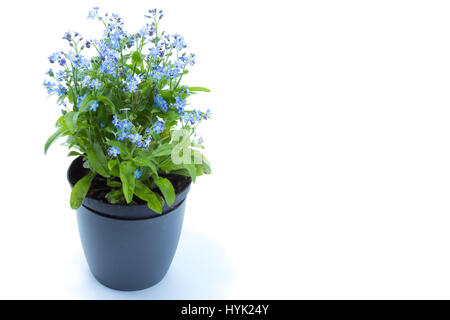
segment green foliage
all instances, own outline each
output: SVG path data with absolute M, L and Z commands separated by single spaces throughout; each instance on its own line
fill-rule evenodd
M 162 204 L 155 193 L 148 187 L 143 183 L 139 181 L 137 181 L 135 191 L 136 195 L 141 199 L 145 201 L 147 201 L 148 207 L 152 210 L 158 213 L 162 213 Z
M 90 168 L 95 172 L 96 172 L 105 177 L 109 177 L 109 171 L 105 154 L 103 152 L 102 148 L 98 142 L 94 142 L 94 144 L 87 147 L 86 151 L 89 164 Z
M 191 91 L 197 91 L 210 92 L 210 90 L 206 88 L 202 87 L 189 87 L 187 88 Z
M 120 178 L 122 182 L 122 185 L 123 193 L 128 204 L 132 201 L 132 200 L 134 192 L 136 180 L 133 175 L 135 168 L 134 164 L 130 161 L 125 161 L 121 163 L 120 164 Z
M 154 179 L 155 183 L 161 191 L 166 201 L 169 206 L 172 205 L 175 199 L 175 191 L 173 186 L 169 180 L 166 178 L 158 177 Z
M 124 202 L 125 201 L 124 198 L 122 191 L 122 189 L 117 189 L 119 190 L 113 190 L 107 193 L 105 197 L 111 204 L 120 204 Z
M 60 137 L 66 134 L 67 132 L 67 130 L 63 130 L 65 129 L 61 127 L 57 129 L 55 133 L 50 136 L 45 144 L 44 149 L 44 153 L 46 154 L 48 150 L 52 143 Z
M 86 195 L 89 190 L 91 183 L 95 175 L 94 171 L 90 173 L 78 181 L 73 188 L 71 194 L 70 200 L 70 204 L 72 209 L 78 209 L 81 205 Z

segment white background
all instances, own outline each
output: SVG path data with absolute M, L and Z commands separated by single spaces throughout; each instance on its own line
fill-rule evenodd
M 281 1 L 42 1 L 2 1 L 0 5 L 1 203 L 0 234 L 0 298 L 154 299 L 163 298 L 347 299 L 450 298 L 450 150 L 450 1 Z M 70 160 L 65 149 L 56 143 L 44 158 L 43 146 L 60 112 L 53 99 L 47 99 L 42 84 L 50 53 L 63 48 L 62 34 L 68 30 L 77 30 L 87 37 L 98 37 L 101 31 L 99 25 L 86 19 L 89 9 L 95 5 L 111 12 L 119 12 L 128 24 L 128 31 L 137 31 L 146 10 L 155 7 L 165 9 L 164 29 L 182 34 L 199 60 L 188 79 L 188 84 L 210 87 L 212 92 L 190 100 L 196 108 L 212 108 L 213 119 L 202 126 L 208 154 L 213 166 L 213 174 L 199 179 L 189 195 L 184 228 L 176 256 L 167 277 L 153 288 L 138 292 L 124 293 L 103 287 L 90 275 L 79 240 L 75 214 L 69 207 L 70 189 L 65 176 Z

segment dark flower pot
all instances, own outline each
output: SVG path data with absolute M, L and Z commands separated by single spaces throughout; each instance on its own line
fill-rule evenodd
M 84 199 L 82 206 L 76 211 L 80 236 L 83 248 L 90 270 L 97 280 L 104 285 L 113 289 L 130 291 L 144 289 L 154 285 L 161 281 L 167 272 L 175 254 L 182 228 L 185 208 L 185 200 L 190 187 L 190 183 L 183 191 L 177 194 L 174 204 L 170 207 L 165 204 L 162 214 L 155 213 L 145 205 L 112 205 L 88 197 Z M 68 170 L 68 180 L 72 187 L 86 172 L 82 165 L 82 159 L 78 158 L 73 161 Z

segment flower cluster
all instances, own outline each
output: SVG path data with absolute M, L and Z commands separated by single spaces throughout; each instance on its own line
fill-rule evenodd
M 57 51 L 47 57 L 52 67 L 46 74 L 50 79 L 44 80 L 44 86 L 49 95 L 55 94 L 58 98 L 57 103 L 65 107 L 62 118 L 58 122 L 58 131 L 51 138 L 45 148 L 58 137 L 67 135 L 67 145 L 85 158 L 86 166 L 96 173 L 109 179 L 116 172 L 115 165 L 134 168 L 131 178 L 146 180 L 157 178 L 159 173 L 175 172 L 190 175 L 194 180 L 196 175 L 210 172 L 206 160 L 195 165 L 195 170 L 188 164 L 179 164 L 172 161 L 170 150 L 175 148 L 178 142 L 173 133 L 184 129 L 183 147 L 195 143 L 189 139 L 195 134 L 198 123 L 211 117 L 209 109 L 205 112 L 195 109 L 189 109 L 188 97 L 200 91 L 210 91 L 201 87 L 190 87 L 180 84 L 184 76 L 196 62 L 196 55 L 186 51 L 187 45 L 184 37 L 177 33 L 171 34 L 160 31 L 159 25 L 164 13 L 155 9 L 149 10 L 145 17 L 149 20 L 137 33 L 128 33 L 121 17 L 117 14 L 101 15 L 98 7 L 94 7 L 88 14 L 88 20 L 99 20 L 104 27 L 102 35 L 99 39 L 84 39 L 78 32 L 67 32 L 62 36 L 71 48 L 67 51 Z M 98 164 L 99 158 L 106 157 L 101 163 L 108 163 L 108 167 Z M 129 202 L 131 196 L 124 191 L 123 197 Z
M 159 134 L 163 131 L 161 131 L 146 129 L 145 128 L 144 135 L 140 134 L 138 129 L 127 119 L 121 120 L 114 116 L 113 121 L 112 121 L 117 130 L 115 133 L 117 141 L 124 141 L 127 139 L 138 147 L 149 147 L 152 140 L 152 131 Z M 164 127 L 164 123 L 162 122 L 162 127 Z M 158 120 L 155 124 L 160 123 Z

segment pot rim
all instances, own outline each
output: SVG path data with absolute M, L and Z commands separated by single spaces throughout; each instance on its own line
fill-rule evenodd
M 163 212 L 161 214 L 153 215 L 146 217 L 141 217 L 129 218 L 110 215 L 96 210 L 86 206 L 82 203 L 82 207 L 92 213 L 102 217 L 102 218 L 114 220 L 129 221 L 137 221 L 154 219 L 162 217 L 172 213 L 173 212 L 177 209 L 185 202 L 186 198 L 185 198 L 175 206 L 171 207 L 169 211 Z
M 184 202 L 192 184 L 192 180 L 191 178 L 189 184 L 180 192 L 175 195 L 176 197 L 175 203 L 170 207 L 166 202 L 162 209 L 162 213 L 158 213 L 150 209 L 147 204 L 127 204 L 123 205 L 119 204 L 110 204 L 87 196 L 83 199 L 82 206 L 87 209 L 102 216 L 113 219 L 124 220 L 141 220 L 159 217 L 168 214 L 178 207 Z M 72 189 L 74 185 L 71 180 L 71 173 L 74 169 L 77 162 L 81 161 L 82 157 L 80 156 L 72 161 L 67 171 L 67 179 Z M 123 212 L 128 210 L 132 210 L 126 214 Z M 127 216 L 128 213 L 132 216 Z M 177 202 L 177 198 L 180 200 Z

